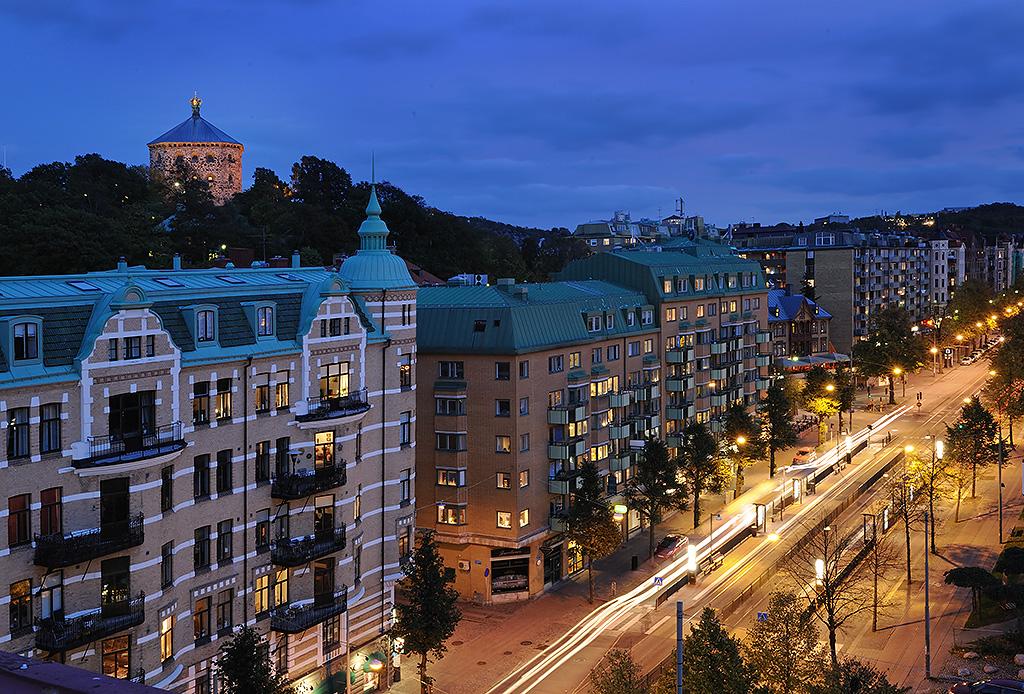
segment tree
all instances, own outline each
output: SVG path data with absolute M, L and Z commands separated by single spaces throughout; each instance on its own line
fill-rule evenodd
M 991 309 L 992 291 L 986 283 L 979 279 L 968 279 L 953 292 L 946 312 L 953 325 L 953 329 L 968 334 L 973 334 L 977 330 L 975 324 L 987 317 Z
M 597 694 L 647 694 L 648 690 L 638 664 L 634 661 L 628 650 L 612 649 L 590 675 L 591 682 Z
M 999 580 L 988 571 L 980 567 L 970 566 L 950 569 L 945 572 L 945 583 L 959 587 L 966 587 L 972 590 L 972 607 L 976 612 L 980 607 L 980 596 L 983 591 L 994 588 L 999 585 Z
M 892 502 L 894 512 L 903 525 L 905 538 L 906 556 L 906 574 L 908 587 L 912 581 L 911 568 L 911 541 L 912 531 L 918 528 L 923 521 L 923 512 L 927 502 L 927 497 L 916 488 L 915 481 L 908 469 L 908 458 L 916 457 L 915 451 L 905 451 L 904 466 L 902 471 L 891 476 L 887 485 L 887 493 Z
M 292 166 L 291 179 L 291 186 L 296 200 L 332 211 L 340 210 L 346 204 L 347 198 L 352 190 L 352 180 L 347 171 L 333 162 L 313 156 L 304 156 Z
M 648 525 L 649 537 L 649 558 L 653 557 L 655 546 L 655 525 L 661 522 L 663 511 L 672 508 L 683 510 L 686 504 L 686 488 L 678 479 L 678 467 L 675 461 L 670 458 L 665 443 L 652 437 L 646 441 L 644 448 L 638 457 L 634 474 L 626 483 L 624 496 L 630 508 L 635 508 Z
M 735 488 L 737 495 L 742 491 L 744 476 L 744 470 L 756 461 L 763 459 L 765 455 L 764 451 L 765 447 L 758 422 L 745 407 L 739 404 L 733 404 L 727 409 L 724 420 L 722 440 L 731 448 L 730 457 L 735 467 Z
M 293 689 L 284 673 L 276 672 L 270 663 L 269 646 L 265 638 L 254 629 L 246 625 L 237 629 L 230 639 L 219 650 L 219 655 L 215 662 L 215 671 L 220 681 L 220 690 L 226 694 L 293 694 Z
M 612 517 L 612 512 L 602 499 L 601 481 L 595 463 L 588 461 L 583 464 L 581 471 L 581 481 L 570 509 L 566 525 L 565 538 L 578 547 L 586 561 L 589 587 L 589 603 L 594 602 L 593 562 L 609 555 L 620 545 L 621 535 L 619 527 Z
M 838 402 L 840 415 L 839 421 L 840 425 L 838 433 L 841 433 L 842 427 L 842 412 L 849 412 L 851 416 L 851 421 L 848 433 L 852 435 L 852 414 L 855 402 L 856 392 L 855 382 L 851 368 L 838 369 L 835 373 L 836 398 Z
M 997 425 L 993 416 L 981 403 L 976 396 L 970 399 L 961 409 L 961 414 L 953 426 L 947 426 L 947 453 L 954 462 L 970 468 L 971 497 L 976 496 L 976 481 L 978 467 L 984 467 L 997 461 L 998 455 Z M 956 508 L 959 510 L 959 496 Z
M 896 370 L 904 374 L 917 371 L 924 363 L 926 355 L 926 347 L 920 339 L 911 329 L 913 320 L 905 309 L 893 305 L 884 309 L 876 315 L 872 324 L 872 330 L 865 340 L 857 342 L 853 348 L 854 361 L 858 369 L 869 377 L 884 376 L 888 378 L 889 404 L 895 404 L 895 394 L 894 385 Z
M 808 694 L 904 694 L 910 691 L 910 687 L 899 687 L 890 683 L 883 673 L 879 672 L 855 659 L 850 658 L 842 661 L 827 672 L 823 683 L 811 686 L 808 690 Z
M 683 681 L 685 690 L 690 694 L 748 694 L 753 688 L 755 676 L 751 668 L 743 659 L 741 653 L 741 643 L 724 629 L 713 609 L 705 607 L 699 621 L 685 638 L 683 648 Z
M 418 670 L 422 694 L 429 694 L 433 680 L 427 674 L 429 654 L 439 658 L 447 650 L 445 643 L 453 634 L 462 615 L 457 605 L 458 593 L 450 584 L 454 581 L 454 573 L 445 567 L 438 552 L 431 532 L 423 532 L 411 559 L 405 567 L 406 578 L 403 582 L 407 599 L 396 603 L 397 619 L 393 631 L 394 636 L 404 639 L 404 652 L 419 654 Z
M 777 379 L 768 389 L 764 398 L 758 406 L 761 426 L 761 437 L 768 454 L 770 476 L 774 477 L 776 470 L 775 456 L 778 451 L 783 450 L 795 444 L 798 439 L 797 434 L 792 424 L 792 419 L 794 407 L 787 395 L 783 383 Z
M 840 404 L 835 380 L 832 374 L 820 366 L 814 366 L 807 372 L 801 399 L 802 407 L 817 417 L 818 431 L 818 443 L 821 444 L 824 438 L 824 431 L 829 420 L 840 411 Z
M 789 575 L 812 609 L 814 615 L 824 626 L 828 635 L 830 656 L 833 668 L 838 668 L 837 636 L 847 623 L 861 614 L 872 609 L 872 577 L 866 563 L 857 561 L 862 557 L 862 540 L 859 532 L 848 532 L 838 527 L 805 527 L 807 540 L 802 550 L 793 554 L 782 566 L 782 570 Z
M 872 584 L 871 608 L 872 612 L 872 631 L 877 631 L 879 610 L 884 606 L 880 599 L 879 583 L 885 580 L 892 570 L 898 566 L 899 558 L 894 546 L 889 537 L 878 525 L 878 521 L 884 509 L 887 505 L 887 501 L 883 499 L 872 505 L 873 519 L 869 536 L 865 537 L 868 549 L 864 562 Z
M 744 657 L 756 674 L 761 687 L 774 694 L 789 694 L 803 691 L 811 683 L 818 679 L 823 669 L 825 654 L 820 642 L 817 625 L 809 614 L 803 601 L 799 596 L 788 592 L 775 592 L 769 596 L 766 621 L 757 621 L 749 632 L 744 647 Z
M 685 426 L 682 435 L 682 442 L 677 460 L 678 469 L 692 496 L 692 505 L 694 528 L 699 527 L 701 520 L 700 496 L 706 491 L 717 493 L 722 490 L 724 479 L 717 457 L 717 445 L 706 425 L 701 422 L 693 421 Z
M 953 480 L 950 461 L 945 456 L 938 457 L 934 448 L 929 456 L 917 455 L 909 456 L 907 462 L 907 470 L 914 488 L 927 499 L 927 504 L 930 522 L 929 527 L 929 536 L 930 550 L 933 554 L 937 552 L 935 540 L 935 527 L 938 521 L 935 511 L 935 499 L 942 499 L 948 496 Z

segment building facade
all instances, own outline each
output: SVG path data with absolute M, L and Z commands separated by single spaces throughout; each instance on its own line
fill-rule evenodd
M 215 203 L 222 204 L 242 190 L 243 179 L 242 164 L 243 145 L 200 116 L 202 100 L 196 95 L 190 101 L 192 116 L 149 143 L 151 175 L 158 179 L 173 180 L 178 173 L 178 166 L 184 166 L 194 176 L 207 181 Z
M 789 294 L 786 290 L 772 289 L 768 293 L 768 321 L 772 337 L 772 352 L 778 366 L 784 367 L 801 363 L 800 358 L 805 357 L 832 355 L 829 333 L 829 323 L 832 317 L 829 313 L 801 294 Z
M 386 250 L 386 231 L 374 193 L 361 233 L 361 249 L 337 270 L 301 267 L 296 254 L 290 268 L 185 270 L 127 267 L 84 275 L 0 278 L 0 412 L 5 445 L 0 462 L 7 530 L 0 567 L 10 609 L 0 615 L 3 649 L 62 661 L 88 670 L 181 692 L 213 692 L 211 659 L 236 625 L 251 624 L 268 636 L 273 664 L 304 685 L 314 686 L 332 672 L 362 681 L 379 677 L 366 665 L 385 652 L 400 558 L 412 546 L 414 465 L 416 288 L 401 259 Z
M 435 530 L 446 563 L 456 571 L 456 588 L 467 598 L 489 603 L 526 598 L 583 567 L 579 553 L 561 538 L 583 462 L 597 465 L 608 503 L 620 503 L 622 489 L 632 473 L 636 452 L 645 436 L 661 436 L 672 448 L 679 447 L 682 427 L 690 420 L 707 422 L 717 432 L 721 416 L 733 402 L 752 406 L 767 387 L 771 362 L 764 278 L 757 263 L 740 259 L 718 244 L 691 243 L 668 251 L 628 251 L 601 253 L 570 264 L 553 283 L 521 285 L 502 279 L 497 286 L 421 289 L 418 347 L 422 355 L 419 388 L 419 441 L 433 441 L 433 451 L 421 444 L 418 460 L 418 525 Z M 628 508 L 621 523 L 624 537 L 640 529 L 639 514 Z

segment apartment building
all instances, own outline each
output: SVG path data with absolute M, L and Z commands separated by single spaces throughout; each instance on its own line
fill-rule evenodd
M 966 279 L 966 257 L 965 248 L 962 243 L 943 236 L 929 240 L 929 283 L 930 301 L 934 316 L 941 316 L 956 290 Z
M 768 294 L 768 319 L 771 335 L 771 351 L 777 367 L 782 370 L 800 370 L 812 365 L 833 363 L 842 356 L 832 352 L 829 332 L 830 314 L 802 294 L 791 294 L 781 289 L 769 289 Z
M 708 422 L 717 431 L 720 416 L 734 401 L 752 405 L 767 387 L 770 364 L 766 289 L 758 264 L 736 258 L 718 244 L 691 243 L 685 250 L 608 252 L 569 265 L 558 282 L 521 285 L 506 279 L 491 287 L 426 288 L 419 295 L 419 440 L 435 442 L 433 452 L 421 445 L 418 460 L 418 526 L 435 529 L 446 563 L 456 571 L 456 587 L 464 597 L 486 603 L 527 598 L 582 567 L 579 552 L 561 537 L 583 462 L 596 463 L 609 504 L 619 503 L 644 436 L 658 436 L 677 448 L 684 423 L 692 419 Z M 639 514 L 628 508 L 622 521 L 623 536 L 640 530 Z
M 331 673 L 371 687 L 380 675 L 369 665 L 386 658 L 399 560 L 412 543 L 416 286 L 401 259 L 386 249 L 387 233 L 374 192 L 360 233 L 361 249 L 338 270 L 301 267 L 297 254 L 289 268 L 187 270 L 128 267 L 82 275 L 0 278 L 0 425 L 6 445 L 0 457 L 8 535 L 0 556 L 0 587 L 8 593 L 0 621 L 2 648 L 172 690 L 200 694 L 217 690 L 210 663 L 236 625 L 251 624 L 268 636 L 273 664 L 309 691 Z

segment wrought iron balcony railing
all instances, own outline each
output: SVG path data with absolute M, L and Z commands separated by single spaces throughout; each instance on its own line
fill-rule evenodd
M 290 500 L 303 498 L 333 488 L 345 485 L 347 480 L 346 461 L 342 458 L 332 466 L 292 472 L 277 475 L 272 482 L 271 493 L 273 498 Z
M 112 465 L 139 461 L 180 451 L 187 445 L 182 436 L 181 422 L 175 422 L 164 426 L 156 427 L 153 431 L 136 436 L 127 437 L 117 434 L 88 437 L 89 457 L 78 460 L 74 460 L 72 464 L 77 468 L 83 468 Z
M 271 629 L 280 633 L 291 634 L 300 633 L 326 620 L 347 610 L 347 586 L 331 595 L 315 596 L 312 603 L 296 607 L 290 606 L 283 606 L 275 608 L 271 611 Z
M 49 618 L 40 620 L 36 638 L 36 647 L 51 652 L 66 651 L 141 624 L 144 620 L 145 595 L 140 592 L 136 598 L 115 603 L 74 618 Z
M 41 536 L 36 536 L 35 541 L 34 564 L 50 569 L 55 569 L 74 565 L 140 545 L 144 542 L 144 526 L 142 513 L 137 513 L 120 523 L 107 523 L 100 528 Z
M 344 549 L 346 545 L 346 532 L 345 527 L 341 526 L 328 531 L 300 538 L 285 538 L 277 540 L 273 545 L 271 551 L 271 558 L 273 563 L 279 566 L 292 567 L 300 566 L 325 555 Z
M 301 422 L 347 417 L 363 413 L 370 409 L 365 388 L 350 392 L 347 396 L 329 397 L 314 397 L 307 399 L 307 414 L 295 417 Z

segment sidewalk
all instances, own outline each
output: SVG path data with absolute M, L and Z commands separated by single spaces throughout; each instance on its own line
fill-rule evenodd
M 586 570 L 564 581 L 541 596 L 524 602 L 487 606 L 460 602 L 463 618 L 448 645 L 448 652 L 427 670 L 435 680 L 435 694 L 478 694 L 484 692 L 503 675 L 537 654 L 601 603 L 652 579 L 660 566 L 656 560 L 647 561 L 648 536 L 646 528 L 629 539 L 614 554 L 594 564 L 595 605 L 588 604 L 588 587 Z M 769 482 L 767 461 L 762 461 L 746 469 L 743 493 L 727 505 L 726 494 L 710 495 L 702 498 L 702 521 L 699 535 L 706 535 L 711 514 L 720 512 L 727 506 L 741 508 L 764 495 Z M 690 534 L 695 532 L 691 510 L 671 514 L 655 531 L 656 542 L 666 534 Z M 406 658 L 402 668 L 403 680 L 391 688 L 397 694 L 418 694 L 419 686 L 413 661 Z M 797 445 L 775 455 L 778 470 L 789 464 L 799 447 L 816 445 L 817 429 L 813 427 L 804 431 Z M 867 392 L 859 389 L 853 415 L 853 430 L 862 428 L 879 417 L 876 411 L 866 412 Z M 935 379 L 929 371 L 907 379 L 907 402 L 916 399 L 916 392 L 927 388 Z M 637 571 L 630 570 L 633 555 L 642 560 Z M 838 444 L 834 438 L 818 449 L 826 450 Z M 901 389 L 897 388 L 897 403 L 902 402 Z M 844 418 L 844 430 L 850 418 L 847 414 Z

